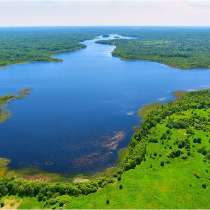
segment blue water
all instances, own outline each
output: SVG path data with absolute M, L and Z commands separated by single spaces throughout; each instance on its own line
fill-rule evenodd
M 135 61 L 125 61 L 110 55 L 115 46 L 96 44 L 93 39 L 85 42 L 88 48 L 72 53 L 61 54 L 56 56 L 63 59 L 63 63 L 43 63 L 45 62 L 12 65 L 4 68 L 0 71 L 0 95 L 17 92 L 24 88 L 32 88 L 31 94 L 24 99 L 11 102 L 7 107 L 12 114 L 10 119 L 0 125 L 0 157 L 11 158 L 11 168 L 21 168 L 35 166 L 45 170 L 64 173 L 82 173 L 99 171 L 114 164 L 117 158 L 117 151 L 128 144 L 132 131 L 132 127 L 139 124 L 137 110 L 145 104 L 155 102 L 164 102 L 172 99 L 172 92 L 178 90 L 188 90 L 209 87 L 210 83 L 210 70 L 197 70 L 183 71 L 153 62 Z

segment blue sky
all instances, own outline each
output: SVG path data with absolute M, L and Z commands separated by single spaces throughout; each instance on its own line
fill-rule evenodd
M 161 25 L 166 26 L 210 26 L 210 0 L 0 0 L 0 26 L 76 26 L 81 25 L 83 26 L 98 25 L 102 26 L 107 25 L 112 25 L 151 26 L 157 26 Z

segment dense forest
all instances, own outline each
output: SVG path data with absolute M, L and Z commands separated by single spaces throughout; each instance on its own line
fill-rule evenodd
M 117 46 L 113 53 L 114 56 L 118 56 L 125 59 L 135 59 L 156 61 L 162 63 L 172 66 L 184 69 L 197 68 L 210 68 L 210 29 L 206 28 L 177 28 L 123 27 L 103 27 L 99 28 L 89 27 L 77 27 L 71 28 L 65 27 L 63 28 L 35 28 L 5 29 L 0 29 L 0 67 L 9 64 L 20 63 L 30 61 L 62 61 L 53 56 L 56 53 L 73 51 L 86 47 L 81 42 L 88 39 L 92 39 L 96 36 L 101 35 L 106 38 L 109 33 L 115 33 L 131 37 L 135 39 L 125 40 L 99 41 L 100 43 L 109 44 L 113 44 Z
M 88 39 L 92 39 L 95 34 L 94 32 L 91 36 L 91 32 L 85 32 L 81 33 L 77 30 L 71 30 L 62 29 L 58 30 L 50 28 L 46 29 L 35 28 L 31 29 L 0 29 L 0 66 L 3 66 L 9 64 L 28 62 L 35 61 L 62 61 L 52 56 L 57 53 L 74 51 L 86 47 L 82 44 L 80 42 Z
M 0 178 L 0 182 L 1 206 L 4 206 L 11 199 L 15 200 L 20 203 L 20 208 L 29 208 L 29 203 L 31 208 L 48 207 L 57 208 L 61 207 L 72 208 L 126 208 L 124 207 L 135 208 L 210 208 L 209 196 L 210 190 L 209 186 L 210 182 L 209 172 L 210 160 L 210 90 L 201 91 L 177 94 L 178 98 L 173 102 L 166 104 L 157 104 L 147 106 L 141 110 L 140 114 L 144 117 L 141 127 L 137 129 L 128 146 L 122 153 L 118 164 L 113 170 L 106 174 L 96 177 L 89 178 L 87 182 L 76 183 L 39 180 L 26 180 L 4 170 L 4 176 Z
M 117 45 L 113 52 L 113 56 L 118 56 L 124 59 L 134 59 L 154 61 L 169 65 L 175 67 L 183 69 L 200 68 L 210 68 L 210 30 L 206 28 L 200 29 L 185 28 L 181 29 L 160 29 L 156 28 L 152 29 L 145 29 L 141 31 L 135 30 L 131 32 L 125 32 L 122 34 L 129 36 L 134 37 L 134 39 L 126 40 L 120 40 L 98 41 L 98 43 Z

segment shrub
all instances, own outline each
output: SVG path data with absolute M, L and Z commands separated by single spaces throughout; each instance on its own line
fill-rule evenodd
M 180 157 L 184 160 L 188 158 L 186 157 L 188 156 L 184 155 Z
M 199 148 L 198 151 L 200 153 L 205 156 L 205 154 L 206 156 L 208 152 L 207 151 L 206 147 L 202 146 L 204 147 Z
M 154 143 L 158 143 L 158 141 L 155 137 L 151 137 L 149 140 L 149 142 Z
M 182 153 L 181 150 L 174 150 L 176 151 L 172 151 L 169 155 L 168 157 L 173 158 L 179 157 L 181 154 Z
M 207 188 L 207 185 L 206 184 L 202 184 L 202 188 L 205 189 Z
M 160 164 L 160 166 L 164 166 L 164 161 L 161 161 Z
M 56 198 L 56 202 L 59 204 L 59 207 L 63 207 L 65 205 L 70 203 L 70 196 L 66 195 L 61 195 L 63 196 L 59 196 Z
M 201 144 L 201 138 L 194 138 L 193 141 L 193 143 Z
M 7 194 L 8 192 L 8 187 L 7 189 L 6 185 L 0 185 L 0 196 L 3 196 Z
M 188 122 L 186 121 L 169 121 L 167 125 L 168 128 L 173 129 L 171 128 L 180 129 L 186 129 L 188 126 Z
M 210 151 L 205 155 L 205 159 L 209 161 L 210 161 Z
M 121 177 L 119 175 L 118 180 L 119 181 L 121 181 Z
M 200 179 L 200 176 L 196 173 L 192 174 L 198 179 Z
M 2 201 L 0 201 L 0 208 L 3 208 L 4 206 L 4 202 Z

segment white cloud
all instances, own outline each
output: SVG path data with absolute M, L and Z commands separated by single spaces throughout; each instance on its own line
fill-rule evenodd
M 200 25 L 198 26 L 210 25 L 210 20 L 209 16 L 210 12 L 210 0 L 152 0 L 0 0 L 0 26 L 35 25 Z

